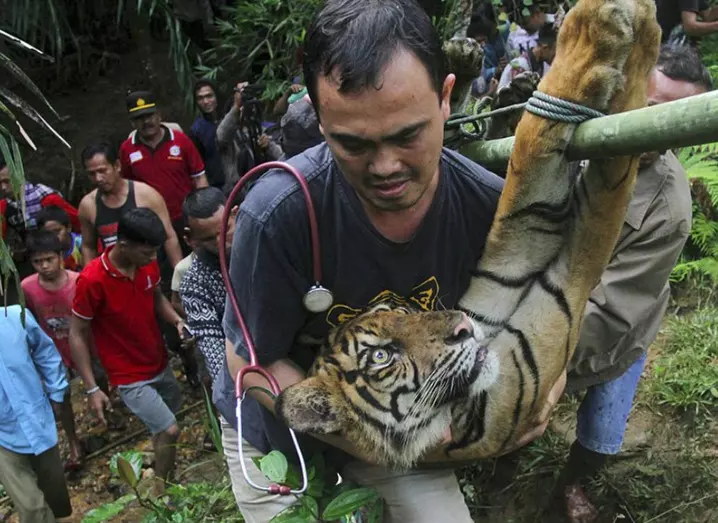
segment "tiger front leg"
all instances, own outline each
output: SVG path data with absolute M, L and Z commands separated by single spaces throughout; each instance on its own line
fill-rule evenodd
M 639 167 L 639 157 L 623 156 L 592 160 L 577 183 L 576 196 L 576 218 L 568 254 L 570 260 L 584 260 L 579 269 L 573 262 L 569 264 L 574 269 L 569 276 L 571 287 L 584 290 L 586 299 L 590 291 L 597 282 L 605 266 L 610 260 L 632 193 L 632 189 Z M 633 43 L 628 57 L 622 69 L 622 86 L 608 102 L 608 113 L 616 113 L 636 109 L 646 105 L 649 74 L 655 64 L 659 52 L 660 30 L 655 18 L 655 6 L 653 0 L 636 0 L 632 8 L 632 23 Z M 585 301 L 583 296 L 577 296 L 578 300 Z

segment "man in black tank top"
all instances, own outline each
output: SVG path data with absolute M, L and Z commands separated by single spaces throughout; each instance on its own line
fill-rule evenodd
M 121 175 L 121 170 L 116 148 L 105 142 L 88 145 L 82 152 L 81 158 L 93 184 L 96 188 L 82 199 L 79 210 L 83 241 L 82 252 L 86 264 L 117 242 L 117 226 L 120 216 L 125 212 L 138 207 L 150 208 L 159 216 L 165 228 L 166 238 L 159 260 L 162 272 L 163 293 L 169 293 L 169 285 L 174 267 L 183 257 L 183 253 L 176 230 L 172 224 L 166 204 L 159 192 L 143 182 L 125 180 Z M 161 322 L 160 326 L 169 349 L 180 356 L 183 363 L 184 371 L 191 383 L 196 383 L 197 367 L 191 352 L 182 347 L 174 326 Z
M 121 205 L 115 208 L 106 206 L 102 199 L 102 193 L 98 190 L 95 197 L 96 210 L 95 223 L 94 227 L 98 238 L 98 247 L 103 251 L 117 242 L 117 229 L 120 216 L 125 212 L 137 207 L 134 190 L 134 182 L 128 179 L 127 184 L 128 188 L 125 202 Z
M 173 268 L 183 257 L 178 237 L 172 225 L 166 205 L 161 195 L 149 185 L 136 181 L 129 181 L 122 178 L 116 149 L 108 143 L 100 142 L 86 147 L 82 153 L 82 160 L 93 184 L 96 188 L 82 199 L 79 208 L 79 215 L 82 229 L 83 243 L 83 254 L 86 264 L 116 242 L 117 223 L 121 214 L 128 210 L 138 207 L 150 208 L 160 217 L 165 228 L 167 238 L 164 244 L 164 250 Z

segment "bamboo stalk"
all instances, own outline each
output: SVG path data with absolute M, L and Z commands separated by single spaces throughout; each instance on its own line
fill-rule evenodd
M 649 151 L 658 151 L 718 141 L 718 90 L 671 102 L 590 120 L 578 126 L 567 152 L 568 158 L 572 160 L 591 159 L 621 155 L 633 155 Z M 460 153 L 489 168 L 504 168 L 508 162 L 515 138 L 509 137 L 498 140 L 472 142 L 460 147 Z

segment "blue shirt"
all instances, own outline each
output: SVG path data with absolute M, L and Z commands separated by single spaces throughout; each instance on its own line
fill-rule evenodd
M 225 182 L 220 153 L 216 141 L 216 137 L 217 123 L 210 119 L 204 115 L 199 115 L 193 123 L 188 134 L 196 146 L 205 163 L 205 171 L 208 182 L 211 186 L 222 188 Z
M 24 329 L 20 318 L 21 308 L 17 304 L 0 311 L 0 406 L 0 446 L 17 453 L 38 455 L 57 445 L 57 434 L 54 415 L 48 397 L 58 403 L 62 402 L 68 386 L 66 372 L 59 354 L 51 339 L 44 332 L 28 309 Z
M 305 200 L 294 177 L 272 170 L 257 181 L 240 207 L 232 245 L 230 275 L 238 301 L 256 346 L 259 363 L 264 365 L 288 357 L 305 370 L 310 369 L 317 347 L 305 341 L 323 339 L 332 328 L 368 307 L 380 302 L 399 304 L 410 302 L 426 311 L 455 307 L 468 286 L 493 220 L 503 180 L 456 152 L 444 148 L 440 162 L 441 172 L 433 201 L 414 237 L 409 242 L 397 243 L 388 240 L 374 228 L 356 194 L 342 175 L 325 142 L 288 160 L 306 177 L 319 221 L 323 277 L 322 284 L 333 292 L 334 304 L 326 313 L 310 314 L 302 306 L 303 295 L 312 286 L 312 254 Z M 261 451 L 280 450 L 288 456 L 295 456 L 286 427 L 252 397 L 247 397 L 242 407 L 243 438 Z M 229 423 L 236 427 L 234 384 L 226 366 L 213 383 L 213 394 L 218 410 Z M 239 355 L 250 360 L 231 305 L 226 305 L 223 326 L 224 334 L 235 346 Z M 310 450 L 316 439 L 307 437 L 300 440 Z M 277 329 L 278 317 L 283 328 Z

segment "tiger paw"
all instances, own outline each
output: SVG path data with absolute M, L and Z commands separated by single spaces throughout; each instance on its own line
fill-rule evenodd
M 615 96 L 630 90 L 628 84 L 637 82 L 645 84 L 648 71 L 655 65 L 660 37 L 660 29 L 655 19 L 655 5 L 653 0 L 580 0 L 576 6 L 568 12 L 559 34 L 556 56 L 551 69 L 539 87 L 548 94 L 578 102 L 604 112 L 615 112 L 625 109 L 614 104 L 614 98 L 626 98 Z

